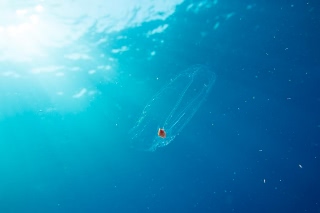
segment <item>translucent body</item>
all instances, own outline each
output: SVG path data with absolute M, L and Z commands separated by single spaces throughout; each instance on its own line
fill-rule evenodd
M 172 142 L 175 138 L 189 122 L 193 116 L 197 111 L 207 96 L 215 82 L 216 76 L 207 66 L 201 65 L 195 65 L 181 72 L 159 91 L 148 103 L 145 107 L 140 117 L 131 131 L 132 137 L 132 147 L 141 150 L 153 151 L 160 147 L 165 146 Z M 166 137 L 159 137 L 157 133 L 159 128 L 165 130 Z

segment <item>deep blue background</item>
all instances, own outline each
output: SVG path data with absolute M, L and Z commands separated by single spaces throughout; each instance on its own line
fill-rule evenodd
M 145 39 L 145 34 L 151 29 L 158 26 L 161 22 L 152 22 L 118 33 L 128 37 L 130 49 L 141 48 L 139 53 L 126 52 L 119 56 L 119 74 L 116 84 L 102 84 L 96 86 L 103 94 L 93 102 L 87 110 L 76 114 L 56 114 L 36 115 L 32 112 L 19 114 L 0 122 L 0 133 L 11 140 L 1 152 L 0 163 L 6 172 L 1 174 L 0 197 L 0 213 L 33 212 L 194 212 L 320 212 L 320 172 L 320 88 L 320 33 L 319 2 L 315 1 L 247 1 L 220 1 L 217 6 L 202 10 L 198 13 L 186 13 L 190 0 L 177 7 L 177 12 L 166 21 L 170 26 L 165 32 L 155 36 L 153 41 Z M 144 106 L 169 78 L 194 64 L 207 64 L 217 74 L 217 79 L 206 101 L 180 135 L 169 145 L 154 152 L 141 152 L 130 149 L 130 139 L 128 132 L 138 118 Z M 156 49 L 156 56 L 150 61 L 144 53 Z M 221 24 L 217 30 L 212 30 L 218 20 Z M 89 39 L 97 39 L 100 35 L 94 34 Z M 225 19 L 230 12 L 234 13 L 233 17 Z

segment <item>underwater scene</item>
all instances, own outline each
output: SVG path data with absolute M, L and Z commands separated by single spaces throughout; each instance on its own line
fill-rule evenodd
M 247 213 L 320 212 L 320 1 L 210 0 L 94 0 L 90 1 L 16 0 L 0 0 L 0 213 L 85 213 L 202 212 L 225 213 L 232 212 Z

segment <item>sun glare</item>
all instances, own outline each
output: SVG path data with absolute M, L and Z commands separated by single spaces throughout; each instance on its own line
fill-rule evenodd
M 21 90 L 19 98 L 20 103 L 12 101 L 4 105 L 9 109 L 16 105 L 29 105 L 38 110 L 39 97 L 43 95 L 45 100 L 51 100 L 47 102 L 49 109 L 70 110 L 81 109 L 91 102 L 94 96 L 101 94 L 96 89 L 95 83 L 99 85 L 114 80 L 117 73 L 118 56 L 130 51 L 130 45 L 126 45 L 126 36 L 119 36 L 113 39 L 115 34 L 120 34 L 124 30 L 139 27 L 144 23 L 159 20 L 164 20 L 174 13 L 176 5 L 180 4 L 183 0 L 152 1 L 144 0 L 117 0 L 116 4 L 112 1 L 106 1 L 94 0 L 89 3 L 84 0 L 76 1 L 68 0 L 59 2 L 52 0 L 21 1 L 7 0 L 0 0 L 0 62 L 1 66 L 0 75 L 0 89 L 6 91 L 0 94 L 0 99 L 11 92 L 15 94 L 17 90 Z M 168 25 L 164 24 L 152 30 L 148 36 L 164 32 Z M 117 40 L 121 40 L 119 45 L 113 45 Z M 151 56 L 155 55 L 156 51 L 151 51 Z M 27 104 L 23 103 L 24 99 L 20 97 L 25 97 Z M 2 107 L 0 103 L 0 112 Z
M 5 60 L 14 56 L 15 58 L 23 61 L 32 59 L 34 57 L 38 56 L 41 52 L 41 46 L 39 42 L 40 38 L 45 37 L 45 32 L 42 28 L 43 24 L 41 19 L 44 9 L 42 5 L 37 5 L 32 8 L 24 8 L 13 10 L 8 10 L 0 15 L 1 20 L 0 25 L 0 48 L 6 50 L 5 53 L 0 60 Z

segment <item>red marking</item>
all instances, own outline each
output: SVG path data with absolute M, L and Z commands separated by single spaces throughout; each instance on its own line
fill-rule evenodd
M 164 129 L 159 128 L 158 132 L 158 136 L 162 138 L 165 138 L 166 137 L 166 133 Z

